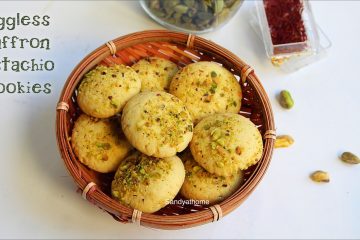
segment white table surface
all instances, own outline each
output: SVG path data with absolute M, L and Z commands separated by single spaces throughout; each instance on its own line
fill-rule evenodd
M 56 69 L 52 72 L 22 73 L 0 72 L 0 82 L 12 81 L 53 82 L 53 95 L 21 95 L 0 94 L 0 147 L 1 151 L 0 184 L 0 238 L 223 238 L 360 238 L 360 166 L 348 166 L 337 159 L 341 151 L 350 150 L 360 155 L 360 80 L 359 76 L 360 36 L 360 1 L 312 1 L 313 10 L 318 23 L 332 40 L 333 46 L 327 58 L 296 73 L 286 74 L 273 67 L 266 58 L 262 44 L 248 24 L 249 11 L 254 2 L 247 1 L 234 18 L 223 28 L 215 32 L 203 35 L 230 50 L 255 68 L 272 102 L 278 133 L 292 135 L 296 141 L 292 148 L 275 150 L 269 169 L 254 193 L 237 209 L 219 222 L 185 230 L 175 231 L 154 230 L 129 224 L 119 224 L 99 209 L 84 201 L 75 191 L 76 187 L 66 170 L 58 152 L 54 132 L 56 103 L 65 80 L 76 64 L 91 51 L 107 41 L 124 34 L 147 29 L 161 29 L 162 27 L 147 17 L 136 1 L 73 1 L 37 2 L 0 1 L 0 16 L 10 16 L 20 12 L 24 14 L 51 15 L 51 27 L 38 29 L 20 28 L 12 32 L 1 30 L 0 35 L 47 36 L 51 38 L 52 49 L 48 52 L 36 50 L 0 50 L 0 55 L 15 58 L 45 57 L 56 61 Z M 282 89 L 289 89 L 296 101 L 294 109 L 287 111 L 281 108 L 274 96 Z M 331 182 L 327 184 L 315 184 L 307 177 L 311 172 L 319 169 L 327 170 L 331 175 Z

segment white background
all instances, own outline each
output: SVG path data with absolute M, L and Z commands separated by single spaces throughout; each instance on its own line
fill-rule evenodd
M 51 26 L 47 28 L 37 28 L 21 27 L 14 31 L 0 31 L 0 35 L 13 35 L 51 38 L 51 51 L 25 49 L 21 50 L 0 50 L 0 55 L 19 59 L 38 58 L 53 59 L 56 63 L 56 71 L 45 73 L 0 73 L 0 82 L 18 81 L 51 82 L 53 86 L 53 95 L 20 95 L 0 94 L 0 162 L 0 237 L 5 238 L 343 238 L 360 238 L 360 166 L 348 166 L 337 159 L 341 151 L 350 150 L 360 155 L 360 76 L 360 47 L 360 1 L 317 1 L 312 3 L 316 20 L 333 42 L 333 46 L 326 59 L 293 74 L 286 74 L 273 67 L 265 57 L 263 45 L 249 26 L 249 11 L 254 2 L 247 1 L 234 18 L 222 29 L 202 36 L 227 48 L 255 68 L 272 102 L 278 133 L 292 135 L 296 141 L 292 148 L 276 150 L 267 173 L 253 194 L 236 210 L 219 222 L 191 229 L 178 231 L 165 231 L 142 228 L 129 224 L 124 225 L 116 222 L 108 215 L 85 201 L 75 192 L 76 188 L 68 174 L 59 155 L 55 138 L 55 107 L 62 87 L 67 77 L 76 64 L 91 51 L 107 41 L 122 35 L 141 30 L 163 28 L 146 16 L 137 2 L 103 1 L 36 2 L 0 1 L 0 16 L 13 16 L 18 12 L 25 14 L 51 15 Z M 295 107 L 289 111 L 283 110 L 274 97 L 281 89 L 289 89 L 295 100 Z M 331 175 L 331 182 L 327 184 L 315 184 L 307 177 L 311 172 L 318 169 L 327 170 Z

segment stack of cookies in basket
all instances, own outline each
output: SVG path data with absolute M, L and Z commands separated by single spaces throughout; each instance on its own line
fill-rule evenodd
M 235 192 L 243 182 L 243 170 L 257 163 L 262 156 L 263 146 L 261 134 L 252 122 L 239 114 L 242 94 L 240 86 L 233 74 L 218 63 L 205 61 L 189 64 L 181 69 L 174 63 L 166 59 L 152 57 L 142 59 L 130 67 L 121 65 L 108 66 L 98 66 L 85 75 L 78 88 L 77 101 L 82 113 L 75 122 L 71 140 L 72 146 L 78 160 L 90 168 L 101 173 L 116 172 L 111 187 L 112 197 L 121 203 L 135 209 L 149 213 L 156 212 L 171 202 L 178 194 L 187 199 L 206 200 L 211 204 L 220 202 Z

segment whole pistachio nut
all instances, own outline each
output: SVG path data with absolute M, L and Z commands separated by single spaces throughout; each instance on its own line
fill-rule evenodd
M 324 171 L 319 170 L 314 172 L 310 175 L 310 177 L 311 179 L 316 182 L 322 182 L 326 183 L 330 182 L 330 177 L 328 173 Z
M 227 8 L 228 7 L 232 7 L 232 5 L 238 0 L 224 0 L 224 2 Z
M 282 90 L 280 93 L 280 104 L 283 108 L 290 109 L 294 106 L 294 101 L 289 91 L 286 90 Z
M 199 12 L 207 12 L 208 10 L 209 3 L 206 1 L 197 1 L 198 5 L 197 3 L 197 8 Z M 210 1 L 210 5 L 211 7 L 211 3 Z
M 151 9 L 159 9 L 160 7 L 160 1 L 158 0 L 150 0 L 149 3 L 150 10 Z
M 163 11 L 154 9 L 152 11 L 157 17 L 164 18 L 166 15 L 167 14 Z
M 214 3 L 214 13 L 217 14 L 221 12 L 223 10 L 224 6 L 224 0 L 215 0 Z
M 360 162 L 359 156 L 358 158 L 355 154 L 354 154 L 350 152 L 344 152 L 340 157 L 341 160 L 346 163 L 351 164 L 359 164 Z
M 213 16 L 214 15 L 210 12 L 200 12 L 197 14 L 197 18 L 200 20 L 208 20 L 212 18 Z
M 195 0 L 183 0 L 184 5 L 186 5 L 188 7 L 193 7 L 195 4 Z
M 175 12 L 181 14 L 183 14 L 187 12 L 189 8 L 187 6 L 179 4 L 180 5 L 176 5 L 174 8 Z
M 219 14 L 217 20 L 218 23 L 221 23 L 225 21 L 228 17 L 230 13 L 230 10 L 227 8 L 223 9 Z
M 185 23 L 191 23 L 192 19 L 188 16 L 187 15 L 183 15 L 181 18 L 181 20 Z
M 290 146 L 294 143 L 294 139 L 289 135 L 280 135 L 276 137 L 275 143 L 274 147 L 277 148 L 285 148 Z

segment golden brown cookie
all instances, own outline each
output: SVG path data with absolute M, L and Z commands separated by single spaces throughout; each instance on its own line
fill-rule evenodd
M 74 151 L 80 162 L 86 165 L 93 170 L 104 173 L 115 171 L 121 162 L 128 154 L 132 148 L 124 136 L 121 132 L 121 128 L 117 124 L 116 120 L 102 119 L 98 119 L 82 114 L 76 121 L 72 132 L 71 143 Z
M 149 156 L 162 157 L 168 157 L 173 156 L 185 149 L 191 140 L 193 133 L 193 125 L 191 117 L 184 104 L 177 98 L 169 93 L 161 92 L 142 92 L 131 99 L 126 105 L 122 114 L 122 126 L 124 133 L 131 144 L 141 152 Z
M 78 89 L 77 103 L 83 112 L 91 116 L 99 118 L 108 118 L 115 115 L 121 111 L 128 100 L 135 95 L 140 92 L 141 86 L 141 82 L 136 72 L 130 67 L 122 65 L 115 65 L 110 67 L 102 66 L 98 66 L 85 75 Z
M 189 199 L 200 200 L 208 200 L 210 204 L 214 204 L 222 201 L 235 192 L 239 188 L 243 181 L 243 174 L 241 170 L 240 170 L 235 174 L 227 177 L 219 176 L 210 173 L 196 163 L 191 154 L 189 150 L 187 152 L 181 155 L 180 157 L 184 163 L 185 167 L 186 175 L 185 180 L 180 191 L 183 196 Z
M 135 63 L 132 67 L 138 74 L 142 82 L 141 91 L 168 91 L 171 80 L 178 70 L 178 68 L 176 64 L 166 59 L 161 58 L 157 57 L 147 57 L 149 58 L 144 58 Z
M 176 156 L 165 158 L 160 158 L 150 157 L 138 152 L 123 160 L 116 173 L 111 187 L 113 198 L 121 203 L 146 213 L 152 213 L 159 210 L 168 204 L 173 200 L 179 191 L 184 180 L 185 172 L 182 161 Z
M 237 173 L 239 169 L 244 170 L 255 164 L 261 159 L 263 148 L 263 144 L 262 137 L 256 126 L 248 119 L 240 115 L 231 113 L 227 113 L 223 114 L 216 114 L 205 118 L 199 122 L 194 129 L 194 133 L 193 138 L 190 144 L 190 148 L 193 156 L 197 163 L 211 173 L 221 176 L 230 176 Z
M 171 83 L 169 92 L 183 101 L 188 109 L 196 125 L 204 117 L 217 113 L 223 113 L 227 112 L 234 113 L 238 113 L 240 109 L 242 94 L 240 86 L 233 74 L 223 67 L 214 62 L 209 62 L 203 61 L 201 62 L 193 63 L 186 66 L 175 75 Z

